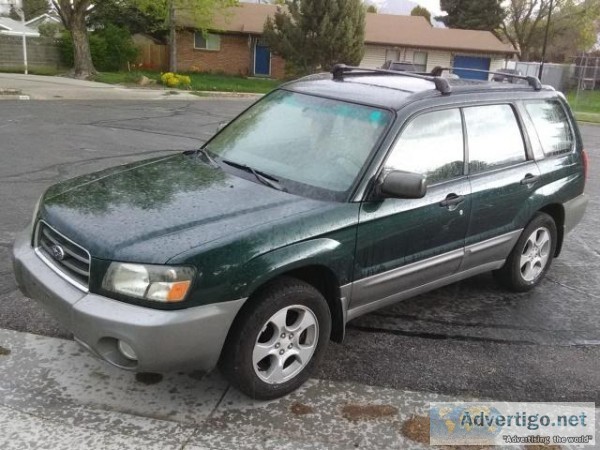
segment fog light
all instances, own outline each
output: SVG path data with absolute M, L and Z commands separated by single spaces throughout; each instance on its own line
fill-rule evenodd
M 128 359 L 133 361 L 137 361 L 137 356 L 135 352 L 131 346 L 125 342 L 119 339 L 118 344 L 118 348 L 121 353 Z

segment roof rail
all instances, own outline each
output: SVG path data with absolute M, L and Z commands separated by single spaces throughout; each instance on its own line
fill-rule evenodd
M 452 93 L 452 88 L 447 79 L 437 76 L 417 74 L 416 73 L 408 72 L 393 71 L 384 69 L 372 69 L 352 66 L 348 66 L 344 64 L 336 64 L 331 71 L 334 80 L 342 81 L 346 77 L 354 77 L 376 75 L 390 75 L 410 77 L 434 82 L 436 89 L 444 95 L 448 95 Z
M 493 71 L 489 71 L 478 69 L 467 68 L 453 67 L 451 68 L 447 67 L 436 67 L 431 71 L 432 76 L 441 76 L 442 71 L 447 71 L 452 72 L 456 70 L 460 70 L 472 72 L 483 73 L 494 75 L 501 75 L 508 78 L 514 78 L 519 79 L 526 80 L 531 87 L 535 90 L 538 91 L 542 90 L 543 86 L 541 82 L 538 78 L 534 76 L 516 75 Z

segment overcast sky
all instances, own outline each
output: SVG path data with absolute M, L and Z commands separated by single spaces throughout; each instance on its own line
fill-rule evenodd
M 383 12 L 402 14 L 408 14 L 416 4 L 418 4 L 425 7 L 432 12 L 434 16 L 442 14 L 439 5 L 439 0 L 370 0 L 380 6 Z

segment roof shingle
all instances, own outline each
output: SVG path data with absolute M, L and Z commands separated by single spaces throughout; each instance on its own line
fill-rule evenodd
M 458 50 L 487 53 L 496 53 L 507 54 L 518 52 L 509 44 L 505 44 L 490 32 L 486 31 L 450 29 L 432 27 L 425 18 L 418 16 L 409 16 L 367 13 L 366 21 L 365 40 L 366 44 L 375 44 L 433 49 Z M 261 4 L 241 3 L 238 7 L 229 8 L 225 14 L 216 15 L 214 29 L 218 31 L 259 35 L 263 33 L 263 26 L 268 16 L 274 15 L 278 6 Z M 187 15 L 181 13 L 178 21 L 179 25 L 194 28 L 194 21 Z

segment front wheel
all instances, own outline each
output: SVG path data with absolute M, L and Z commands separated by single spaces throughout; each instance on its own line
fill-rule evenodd
M 544 213 L 537 213 L 524 230 L 503 267 L 494 273 L 498 281 L 504 286 L 516 292 L 522 292 L 530 290 L 539 284 L 549 269 L 556 249 L 557 237 L 556 225 L 552 217 Z
M 268 285 L 253 298 L 248 308 L 241 311 L 233 326 L 221 356 L 220 367 L 223 374 L 233 386 L 252 398 L 267 400 L 283 396 L 300 387 L 309 377 L 321 358 L 330 338 L 331 326 L 330 312 L 326 301 L 317 289 L 302 281 L 286 277 Z

